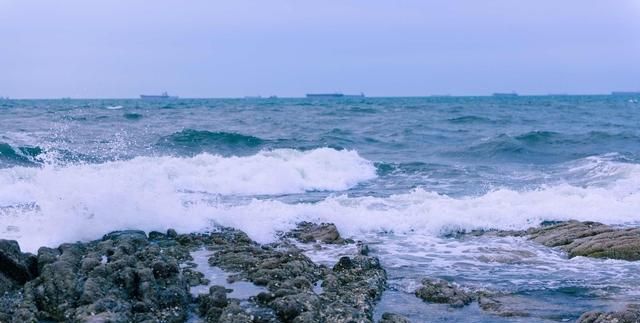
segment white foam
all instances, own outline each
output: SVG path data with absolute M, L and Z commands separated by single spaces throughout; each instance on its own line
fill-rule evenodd
M 194 199 L 193 195 L 185 192 L 204 192 L 209 194 L 224 194 L 243 195 L 299 193 L 316 190 L 337 191 L 348 189 L 362 181 L 375 178 L 375 168 L 372 163 L 362 158 L 354 151 L 322 148 L 303 152 L 287 149 L 264 151 L 249 157 L 225 157 L 203 154 L 190 158 L 164 157 L 141 157 L 126 161 L 118 161 L 99 164 L 87 164 L 63 166 L 48 164 L 42 168 L 17 167 L 0 170 L 0 232 L 7 237 L 18 236 L 23 247 L 33 250 L 39 244 L 50 245 L 66 240 L 94 238 L 110 230 L 129 228 L 162 229 L 169 227 L 186 230 L 197 230 L 209 225 L 208 216 L 214 207 Z M 9 226 L 20 228 L 19 233 L 13 234 L 6 232 Z
M 492 229 L 524 229 L 536 225 L 545 220 L 593 220 L 611 224 L 640 223 L 640 215 L 637 211 L 640 207 L 640 195 L 636 193 L 623 196 L 619 196 L 605 188 L 582 188 L 566 185 L 561 185 L 527 192 L 521 192 L 505 189 L 498 190 L 476 197 L 454 198 L 418 189 L 406 194 L 395 195 L 387 198 L 364 197 L 360 198 L 349 198 L 345 196 L 332 197 L 318 203 L 312 204 L 305 203 L 292 205 L 276 201 L 254 201 L 250 204 L 226 209 L 217 209 L 213 218 L 219 223 L 244 229 L 255 239 L 262 241 L 269 241 L 276 230 L 286 230 L 294 226 L 297 221 L 306 220 L 320 222 L 334 222 L 346 236 L 359 236 L 365 233 L 375 232 L 414 233 L 436 235 L 453 230 Z
M 247 157 L 223 157 L 204 154 L 191 158 L 158 157 L 144 158 L 93 165 L 34 168 L 15 168 L 0 170 L 0 207 L 0 231 L 1 237 L 18 239 L 25 250 L 33 250 L 42 245 L 53 245 L 78 239 L 94 239 L 112 230 L 127 229 L 197 231 L 219 224 L 242 229 L 259 242 L 272 241 L 277 231 L 290 229 L 301 220 L 333 222 L 344 235 L 356 237 L 373 232 L 390 231 L 399 234 L 439 235 L 446 231 L 462 229 L 524 229 L 538 224 L 544 220 L 593 220 L 611 224 L 640 223 L 640 166 L 627 164 L 615 168 L 615 179 L 606 185 L 578 186 L 563 184 L 524 191 L 497 189 L 481 196 L 451 197 L 419 189 L 387 197 L 349 197 L 345 195 L 332 196 L 319 202 L 290 204 L 272 199 L 239 200 L 231 204 L 221 202 L 212 195 L 200 193 L 245 195 L 293 193 L 315 190 L 341 191 L 375 176 L 375 170 L 371 163 L 352 151 L 339 151 L 325 148 L 305 152 L 286 150 L 263 152 Z

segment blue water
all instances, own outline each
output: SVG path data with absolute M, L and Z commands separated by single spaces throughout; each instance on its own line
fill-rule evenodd
M 616 225 L 637 225 L 640 221 L 640 104 L 628 98 L 611 96 L 553 96 L 539 97 L 493 98 L 487 97 L 304 99 L 187 99 L 160 101 L 122 100 L 0 100 L 0 237 L 17 239 L 26 250 L 78 239 L 95 239 L 110 230 L 127 228 L 199 230 L 218 224 L 238 227 L 264 243 L 301 220 L 334 222 L 345 235 L 371 241 L 390 273 L 392 290 L 380 307 L 403 312 L 418 321 L 428 317 L 447 317 L 448 310 L 416 302 L 394 302 L 392 295 L 413 300 L 411 293 L 422 275 L 441 276 L 470 286 L 510 293 L 529 301 L 550 302 L 525 321 L 575 319 L 581 311 L 595 308 L 608 309 L 640 298 L 633 282 L 640 281 L 640 267 L 634 263 L 567 258 L 562 253 L 524 241 L 449 240 L 447 232 L 476 229 L 523 229 L 547 220 L 593 220 Z M 489 322 L 498 318 L 468 309 L 472 313 Z

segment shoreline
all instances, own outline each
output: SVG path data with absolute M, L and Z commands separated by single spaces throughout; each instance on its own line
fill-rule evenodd
M 0 240 L 0 322 L 73 321 L 90 322 L 162 321 L 171 322 L 373 322 L 376 305 L 387 288 L 387 272 L 366 243 L 342 238 L 334 225 L 303 222 L 295 229 L 282 234 L 278 242 L 259 245 L 238 229 L 223 228 L 207 233 L 179 234 L 170 228 L 166 233 L 130 230 L 112 232 L 97 240 L 87 242 L 65 243 L 56 248 L 40 247 L 37 255 L 21 253 L 17 241 Z M 581 256 L 636 261 L 640 259 L 640 228 L 620 229 L 594 222 L 567 221 L 558 223 L 549 223 L 523 231 L 501 231 L 471 232 L 464 235 L 520 236 L 549 247 L 562 249 L 570 257 Z M 416 297 L 427 303 L 446 304 L 455 310 L 476 302 L 484 312 L 501 317 L 528 317 L 529 313 L 510 308 L 508 302 L 503 302 L 504 294 L 470 289 L 437 277 L 424 277 L 415 292 Z M 588 312 L 579 317 L 578 322 L 631 322 L 640 318 L 640 304 L 628 304 L 627 308 L 612 313 Z M 318 249 L 325 247 L 349 248 L 351 255 L 340 257 L 333 266 L 314 263 L 304 252 L 302 247 Z M 229 293 L 235 282 L 245 282 L 252 295 L 237 300 Z M 384 313 L 379 323 L 410 322 L 407 318 L 395 313 Z M 203 261 L 195 262 L 194 253 L 206 250 L 205 258 L 210 268 L 203 268 Z M 210 269 L 219 270 L 228 284 L 221 280 L 211 282 Z M 209 288 L 208 294 L 192 293 L 196 287 L 200 292 Z

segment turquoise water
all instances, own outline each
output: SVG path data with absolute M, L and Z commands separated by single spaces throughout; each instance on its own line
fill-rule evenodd
M 634 282 L 640 281 L 640 268 L 635 263 L 566 258 L 565 254 L 521 240 L 450 239 L 446 233 L 476 229 L 523 229 L 547 220 L 593 220 L 616 225 L 632 225 L 640 223 L 640 104 L 628 98 L 611 96 L 503 97 L 304 99 L 186 99 L 162 101 L 122 100 L 0 100 L 0 237 L 16 239 L 28 250 L 69 241 L 96 238 L 111 230 L 129 228 L 161 230 L 171 227 L 184 231 L 202 230 L 217 224 L 238 227 L 260 242 L 272 241 L 279 230 L 287 230 L 302 220 L 335 222 L 344 235 L 371 241 L 390 273 L 392 291 L 383 300 L 381 307 L 404 312 L 417 320 L 454 315 L 439 307 L 396 299 L 416 300 L 410 296 L 421 276 L 441 276 L 469 286 L 515 294 L 520 304 L 527 304 L 536 315 L 523 321 L 575 319 L 582 311 L 594 308 L 609 309 L 640 298 Z M 498 318 L 468 309 L 457 320 L 481 315 L 487 322 Z

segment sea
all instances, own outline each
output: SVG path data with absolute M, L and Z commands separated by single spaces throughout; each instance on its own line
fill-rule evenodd
M 301 221 L 335 223 L 343 236 L 367 242 L 388 272 L 389 286 L 376 308 L 376 319 L 386 310 L 404 315 L 416 322 L 572 322 L 587 310 L 615 310 L 640 299 L 640 263 L 566 256 L 562 251 L 541 246 L 524 238 L 463 235 L 472 230 L 520 230 L 540 225 L 543 221 L 590 220 L 623 227 L 640 225 L 640 105 L 636 99 L 617 96 L 562 96 L 293 99 L 281 98 L 262 99 L 92 100 L 0 100 L 0 238 L 17 240 L 24 251 L 35 252 L 41 246 L 96 239 L 109 232 L 122 229 L 163 230 L 174 228 L 180 232 L 208 231 L 220 226 L 239 228 L 259 243 L 269 243 Z M 468 288 L 501 293 L 506 306 L 528 313 L 528 317 L 502 317 L 482 311 L 476 303 L 459 310 L 423 302 L 412 294 L 425 276 L 447 279 Z M 314 260 L 331 265 L 348 247 L 307 251 Z

